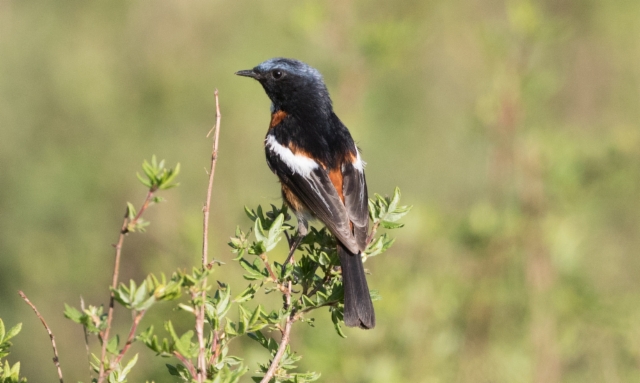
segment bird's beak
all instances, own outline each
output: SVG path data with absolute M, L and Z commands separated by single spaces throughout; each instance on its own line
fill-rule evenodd
M 255 72 L 254 70 L 240 70 L 235 73 L 236 75 L 253 78 L 257 80 L 261 78 L 260 74 Z

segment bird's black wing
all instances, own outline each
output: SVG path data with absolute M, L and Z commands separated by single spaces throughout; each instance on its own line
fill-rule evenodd
M 295 155 L 288 149 L 278 144 L 272 139 L 268 138 L 265 150 L 268 164 L 271 169 L 279 178 L 282 183 L 320 220 L 325 224 L 328 228 L 345 247 L 354 253 L 359 253 L 360 249 L 358 242 L 352 233 L 349 214 L 326 170 L 314 160 L 299 154 Z
M 358 155 L 356 163 L 346 162 L 342 165 L 343 187 L 343 193 L 346 209 L 350 220 L 353 224 L 353 234 L 360 250 L 365 250 L 368 233 L 369 220 L 368 209 L 368 195 L 366 181 L 362 162 Z

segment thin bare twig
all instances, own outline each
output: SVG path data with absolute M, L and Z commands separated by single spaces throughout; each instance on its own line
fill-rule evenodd
M 209 178 L 206 201 L 203 210 L 204 214 L 203 221 L 203 240 L 202 263 L 203 267 L 206 267 L 208 254 L 208 234 L 209 224 L 210 204 L 214 177 L 218 154 L 218 147 L 221 117 L 219 103 L 218 90 L 215 91 L 216 113 L 216 123 L 212 131 L 215 130 L 215 133 L 213 143 L 211 159 L 211 165 L 209 173 Z M 207 136 L 208 137 L 211 132 L 211 130 Z
M 134 318 L 127 340 L 123 348 L 120 352 L 116 359 L 113 361 L 116 366 L 122 359 L 132 344 L 134 340 L 137 328 L 147 310 L 143 310 L 138 312 L 137 312 Z
M 129 224 L 135 224 L 150 205 L 155 191 L 154 189 L 150 189 L 142 206 L 135 217 L 130 222 L 129 217 L 129 210 L 127 207 L 125 214 L 118 241 L 115 247 L 116 251 L 114 268 L 111 287 L 117 289 L 121 255 L 122 247 L 125 236 L 129 232 L 128 228 Z M 102 341 L 101 355 L 98 379 L 98 383 L 102 383 L 107 375 L 104 366 L 104 362 L 106 355 L 106 350 L 113 317 L 113 313 L 115 305 L 115 296 L 113 291 L 111 291 L 107 320 L 107 325 L 104 331 L 101 335 Z
M 208 240 L 209 222 L 211 199 L 213 183 L 218 155 L 218 150 L 221 116 L 219 102 L 218 89 L 215 90 L 216 116 L 216 122 L 211 131 L 215 131 L 212 147 L 211 162 L 206 201 L 203 210 L 203 236 L 202 265 L 203 271 L 208 268 Z M 196 331 L 198 340 L 199 348 L 197 366 L 198 364 L 197 374 L 196 378 L 198 382 L 203 382 L 206 377 L 206 353 L 204 335 L 205 309 L 206 291 L 203 285 L 202 298 L 202 302 L 196 316 Z
M 35 306 L 27 297 L 22 291 L 19 291 L 19 294 L 26 303 L 33 309 L 37 316 L 41 321 L 49 335 L 51 342 L 54 354 L 53 361 L 57 369 L 58 376 L 61 383 L 63 383 L 63 377 L 59 361 L 59 358 L 54 336 L 42 315 L 39 312 Z

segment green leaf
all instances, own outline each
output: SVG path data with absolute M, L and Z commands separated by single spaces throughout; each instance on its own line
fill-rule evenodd
M 239 315 L 239 320 L 237 329 L 238 335 L 241 335 L 247 332 L 249 321 L 250 316 L 250 312 L 245 309 L 242 305 L 238 305 Z
M 157 204 L 165 201 L 166 200 L 162 197 L 158 196 L 154 196 L 151 201 L 153 203 Z
M 253 264 L 249 263 L 246 259 L 242 258 L 239 262 L 242 268 L 249 272 L 249 275 L 245 275 L 244 277 L 249 280 L 262 279 L 263 275 L 261 270 Z
M 161 182 L 160 183 L 159 188 L 164 190 L 178 186 L 180 184 L 171 184 L 171 183 L 179 173 L 180 171 L 180 163 L 177 163 L 175 168 L 174 169 L 164 170 L 164 166 L 160 166 L 164 171 L 165 173 Z M 164 161 L 163 160 L 162 165 L 164 165 Z
M 186 357 L 192 357 L 193 355 L 191 351 L 192 345 L 191 339 L 193 338 L 194 334 L 193 330 L 189 330 L 182 335 L 176 343 L 176 347 L 180 353 Z
M 148 180 L 150 179 L 146 179 L 143 177 L 138 173 L 136 173 L 137 178 L 138 178 L 143 185 L 150 188 L 151 186 L 152 188 L 152 183 Z
M 219 317 L 223 317 L 228 311 L 230 307 L 230 303 L 231 299 L 230 289 L 222 289 L 224 290 L 219 289 L 216 294 L 217 294 L 218 299 L 216 307 L 216 313 Z
M 79 324 L 82 324 L 82 318 L 83 314 L 79 311 L 73 307 L 70 306 L 65 303 L 65 305 L 64 316 L 69 319 Z M 0 319 L 0 323 L 1 325 L 1 321 Z
M 250 327 L 257 323 L 258 319 L 261 317 L 262 311 L 261 305 L 258 305 L 258 306 L 254 311 L 252 314 L 250 320 L 249 318 L 248 326 Z
M 396 223 L 386 221 L 388 220 L 383 220 L 382 222 L 381 220 L 381 226 L 387 229 L 394 229 L 401 228 L 405 225 L 401 223 Z
M 382 253 L 388 249 L 396 240 L 388 237 L 386 233 L 381 236 L 375 239 L 368 247 L 365 252 L 365 256 L 363 259 L 364 262 L 368 257 L 373 257 Z
M 154 326 L 152 324 L 150 327 L 138 334 L 137 339 L 145 343 L 149 340 L 151 339 L 154 330 Z
M 304 308 L 315 307 L 315 302 L 314 302 L 306 295 L 302 295 L 303 306 Z
M 155 181 L 156 173 L 153 166 L 149 164 L 145 159 L 142 165 L 143 171 L 148 178 L 151 182 Z
M 374 289 L 370 290 L 370 296 L 372 300 L 373 301 L 377 301 L 382 300 L 382 298 L 378 291 L 379 290 L 372 290 Z
M 246 215 L 253 221 L 255 221 L 258 217 L 254 211 L 249 209 L 247 206 L 244 206 L 244 210 Z
M 14 337 L 21 331 L 22 327 L 22 323 L 19 323 L 13 327 L 4 335 L 4 339 L 0 339 L 0 342 L 5 342 L 13 338 Z
M 126 377 L 126 376 L 136 364 L 138 359 L 138 354 L 136 354 L 127 364 L 122 370 L 121 372 L 122 378 Z
M 145 311 L 149 309 L 156 301 L 155 297 L 153 295 L 149 297 L 144 301 L 139 304 L 135 305 L 135 310 L 140 311 Z
M 342 307 L 339 308 L 335 307 L 337 308 L 332 307 L 331 310 L 331 318 L 334 325 L 334 327 L 338 335 L 343 338 L 347 338 L 343 331 L 341 325 L 341 324 L 343 320 L 343 311 Z
M 225 325 L 225 327 L 224 331 L 228 336 L 233 337 L 237 336 L 238 334 L 236 330 L 236 327 L 234 323 L 230 321 L 227 321 Z
M 118 351 L 119 337 L 120 336 L 116 335 L 110 339 L 109 340 L 107 343 L 107 351 L 113 354 L 117 354 Z
M 132 304 L 134 305 L 134 306 L 143 302 L 147 296 L 147 289 L 146 282 L 145 280 L 136 291 L 132 289 L 132 293 L 135 291 L 135 295 L 134 295 Z
M 133 204 L 129 202 L 127 202 L 127 215 L 129 220 L 133 220 L 135 217 L 137 213 L 136 214 L 136 210 Z
M 185 332 L 181 338 L 180 337 L 180 342 L 176 344 L 176 348 L 184 355 L 187 357 L 195 357 L 195 355 L 192 351 L 193 347 L 193 343 L 191 341 L 194 335 L 194 331 L 188 330 L 190 331 Z
M 255 221 L 254 226 L 254 234 L 258 242 L 266 242 L 268 238 L 265 236 L 261 221 L 262 220 L 258 217 Z
M 378 211 L 377 206 L 375 203 L 372 199 L 369 199 L 368 202 L 368 206 L 369 216 L 371 220 L 375 221 L 379 216 L 379 209 Z
M 262 332 L 260 331 L 254 331 L 256 332 L 248 333 L 249 338 L 254 340 L 261 344 L 263 347 L 270 351 L 276 351 L 278 347 L 278 344 L 271 338 L 266 338 Z
M 393 196 L 391 200 L 388 205 L 388 211 L 395 211 L 398 203 L 400 199 L 400 190 L 397 186 L 394 190 Z
M 169 364 L 165 364 L 165 365 L 167 368 L 170 375 L 180 377 L 180 374 L 178 370 L 175 366 Z
M 413 206 L 402 206 L 392 211 L 389 211 L 388 213 L 384 215 L 384 220 L 389 222 L 393 222 L 397 221 L 403 217 L 411 210 Z
M 250 300 L 253 299 L 253 298 L 255 294 L 258 290 L 260 286 L 258 285 L 254 285 L 250 284 L 246 289 L 235 298 L 234 297 L 234 302 L 239 303 L 245 302 Z
M 282 227 L 284 220 L 284 214 L 279 214 L 272 224 L 270 228 L 268 233 L 268 237 L 266 247 L 267 252 L 272 250 L 282 238 L 281 234 L 284 230 Z
M 253 255 L 259 255 L 263 254 L 267 252 L 265 244 L 262 240 L 258 242 L 251 245 L 248 252 Z

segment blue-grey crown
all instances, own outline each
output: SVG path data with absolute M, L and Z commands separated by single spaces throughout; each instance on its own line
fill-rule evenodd
M 289 73 L 296 74 L 303 77 L 311 78 L 321 83 L 324 83 L 323 78 L 319 71 L 305 63 L 298 60 L 278 57 L 267 60 L 255 67 L 259 72 L 263 73 L 278 69 L 284 70 Z

